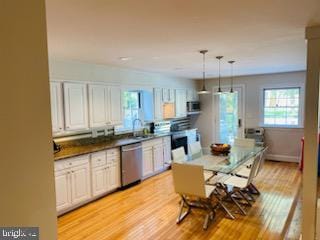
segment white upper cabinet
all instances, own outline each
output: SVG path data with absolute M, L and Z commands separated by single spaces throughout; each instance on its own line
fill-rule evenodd
M 168 103 L 174 103 L 175 100 L 174 89 L 167 88 L 163 88 L 162 93 L 163 98 L 163 102 Z
M 110 117 L 109 121 L 114 125 L 121 124 L 122 122 L 122 103 L 121 98 L 122 100 L 121 93 L 121 88 L 117 86 L 113 86 L 109 88 L 110 94 L 110 111 L 109 115 Z
M 112 124 L 115 125 L 122 123 L 121 97 L 121 88 L 116 86 L 109 87 L 105 85 L 99 84 L 89 84 L 89 97 L 90 119 L 90 127 L 101 127 Z
M 106 125 L 109 124 L 109 105 L 108 107 L 109 99 L 109 92 L 107 87 L 102 85 L 89 84 L 89 99 L 90 121 L 90 127 L 101 127 Z
M 163 118 L 163 108 L 162 89 L 160 88 L 154 88 L 154 116 L 155 120 L 162 120 Z
M 65 114 L 65 123 L 67 131 L 87 129 L 89 127 L 88 120 L 87 94 L 86 84 L 78 83 L 64 83 L 64 92 Z
M 187 92 L 187 102 L 198 101 L 199 99 L 199 97 L 197 91 L 196 91 L 193 89 L 188 89 Z
M 50 85 L 50 90 L 51 110 L 52 128 L 52 132 L 55 134 L 60 133 L 62 132 L 64 127 L 63 124 L 63 111 L 62 90 L 62 86 L 60 82 L 51 82 Z
M 175 95 L 176 93 L 175 99 L 176 99 L 175 103 L 176 107 L 176 117 L 183 117 L 187 116 L 186 106 L 187 98 L 187 94 L 186 90 L 180 89 L 176 89 Z
M 169 89 L 167 88 L 163 88 L 162 91 L 162 96 L 163 102 L 169 102 Z

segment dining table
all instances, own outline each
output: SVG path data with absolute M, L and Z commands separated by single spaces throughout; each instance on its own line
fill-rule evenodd
M 261 146 L 247 147 L 236 146 L 232 146 L 228 155 L 223 156 L 218 156 L 210 154 L 205 154 L 194 159 L 190 160 L 188 159 L 179 161 L 180 163 L 187 164 L 198 165 L 203 166 L 203 169 L 214 172 L 228 174 L 232 173 L 235 169 L 261 153 L 265 148 Z

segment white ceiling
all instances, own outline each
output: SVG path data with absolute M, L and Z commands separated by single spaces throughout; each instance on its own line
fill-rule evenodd
M 223 55 L 222 65 L 223 75 L 229 75 L 229 67 L 226 61 L 231 59 L 236 60 L 235 69 L 235 75 L 242 75 L 294 71 L 305 69 L 306 47 L 304 36 L 304 30 L 306 26 L 320 24 L 320 0 L 314 0 L 225 0 L 221 1 L 215 0 L 47 0 L 47 16 L 49 56 L 55 58 L 68 59 L 100 64 L 114 65 L 153 72 L 157 72 L 187 78 L 200 78 L 202 69 L 202 57 L 197 51 L 201 49 L 208 49 L 207 60 L 207 77 L 217 77 L 217 65 L 216 55 Z M 121 61 L 119 57 L 131 57 L 130 61 Z

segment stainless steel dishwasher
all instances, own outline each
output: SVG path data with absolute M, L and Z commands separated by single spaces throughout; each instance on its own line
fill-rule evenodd
M 135 143 L 137 144 L 133 144 L 122 146 L 121 149 L 121 179 L 122 187 L 129 185 L 129 184 L 137 182 L 141 180 L 142 176 L 142 144 L 140 143 Z

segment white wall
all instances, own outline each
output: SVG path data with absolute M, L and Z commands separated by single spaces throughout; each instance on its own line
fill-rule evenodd
M 290 73 L 270 74 L 262 75 L 246 76 L 236 77 L 234 80 L 234 84 L 245 85 L 245 127 L 258 127 L 260 119 L 260 98 L 261 88 L 264 86 L 285 87 L 289 85 L 305 85 L 305 72 L 294 72 Z M 269 159 L 291 161 L 298 161 L 300 154 L 300 140 L 303 135 L 303 128 L 266 128 L 265 136 L 267 145 L 270 147 L 268 157 Z M 209 146 L 214 140 L 213 109 L 213 100 L 212 95 L 201 95 L 200 100 L 202 104 L 202 114 L 195 120 L 195 126 L 198 128 L 202 135 L 202 144 L 205 146 Z M 211 90 L 215 86 L 218 84 L 217 79 L 210 79 L 206 81 L 206 87 Z M 226 78 L 222 80 L 222 85 L 230 85 L 230 79 Z M 198 81 L 199 89 L 202 83 Z
M 55 59 L 49 59 L 50 79 L 53 80 L 70 80 L 85 81 L 94 82 L 94 81 L 111 83 L 120 84 L 124 86 L 142 86 L 151 88 L 154 87 L 185 88 L 194 88 L 197 86 L 193 80 L 189 80 L 167 76 L 159 74 L 140 71 L 130 69 L 111 66 L 85 63 L 74 61 Z

